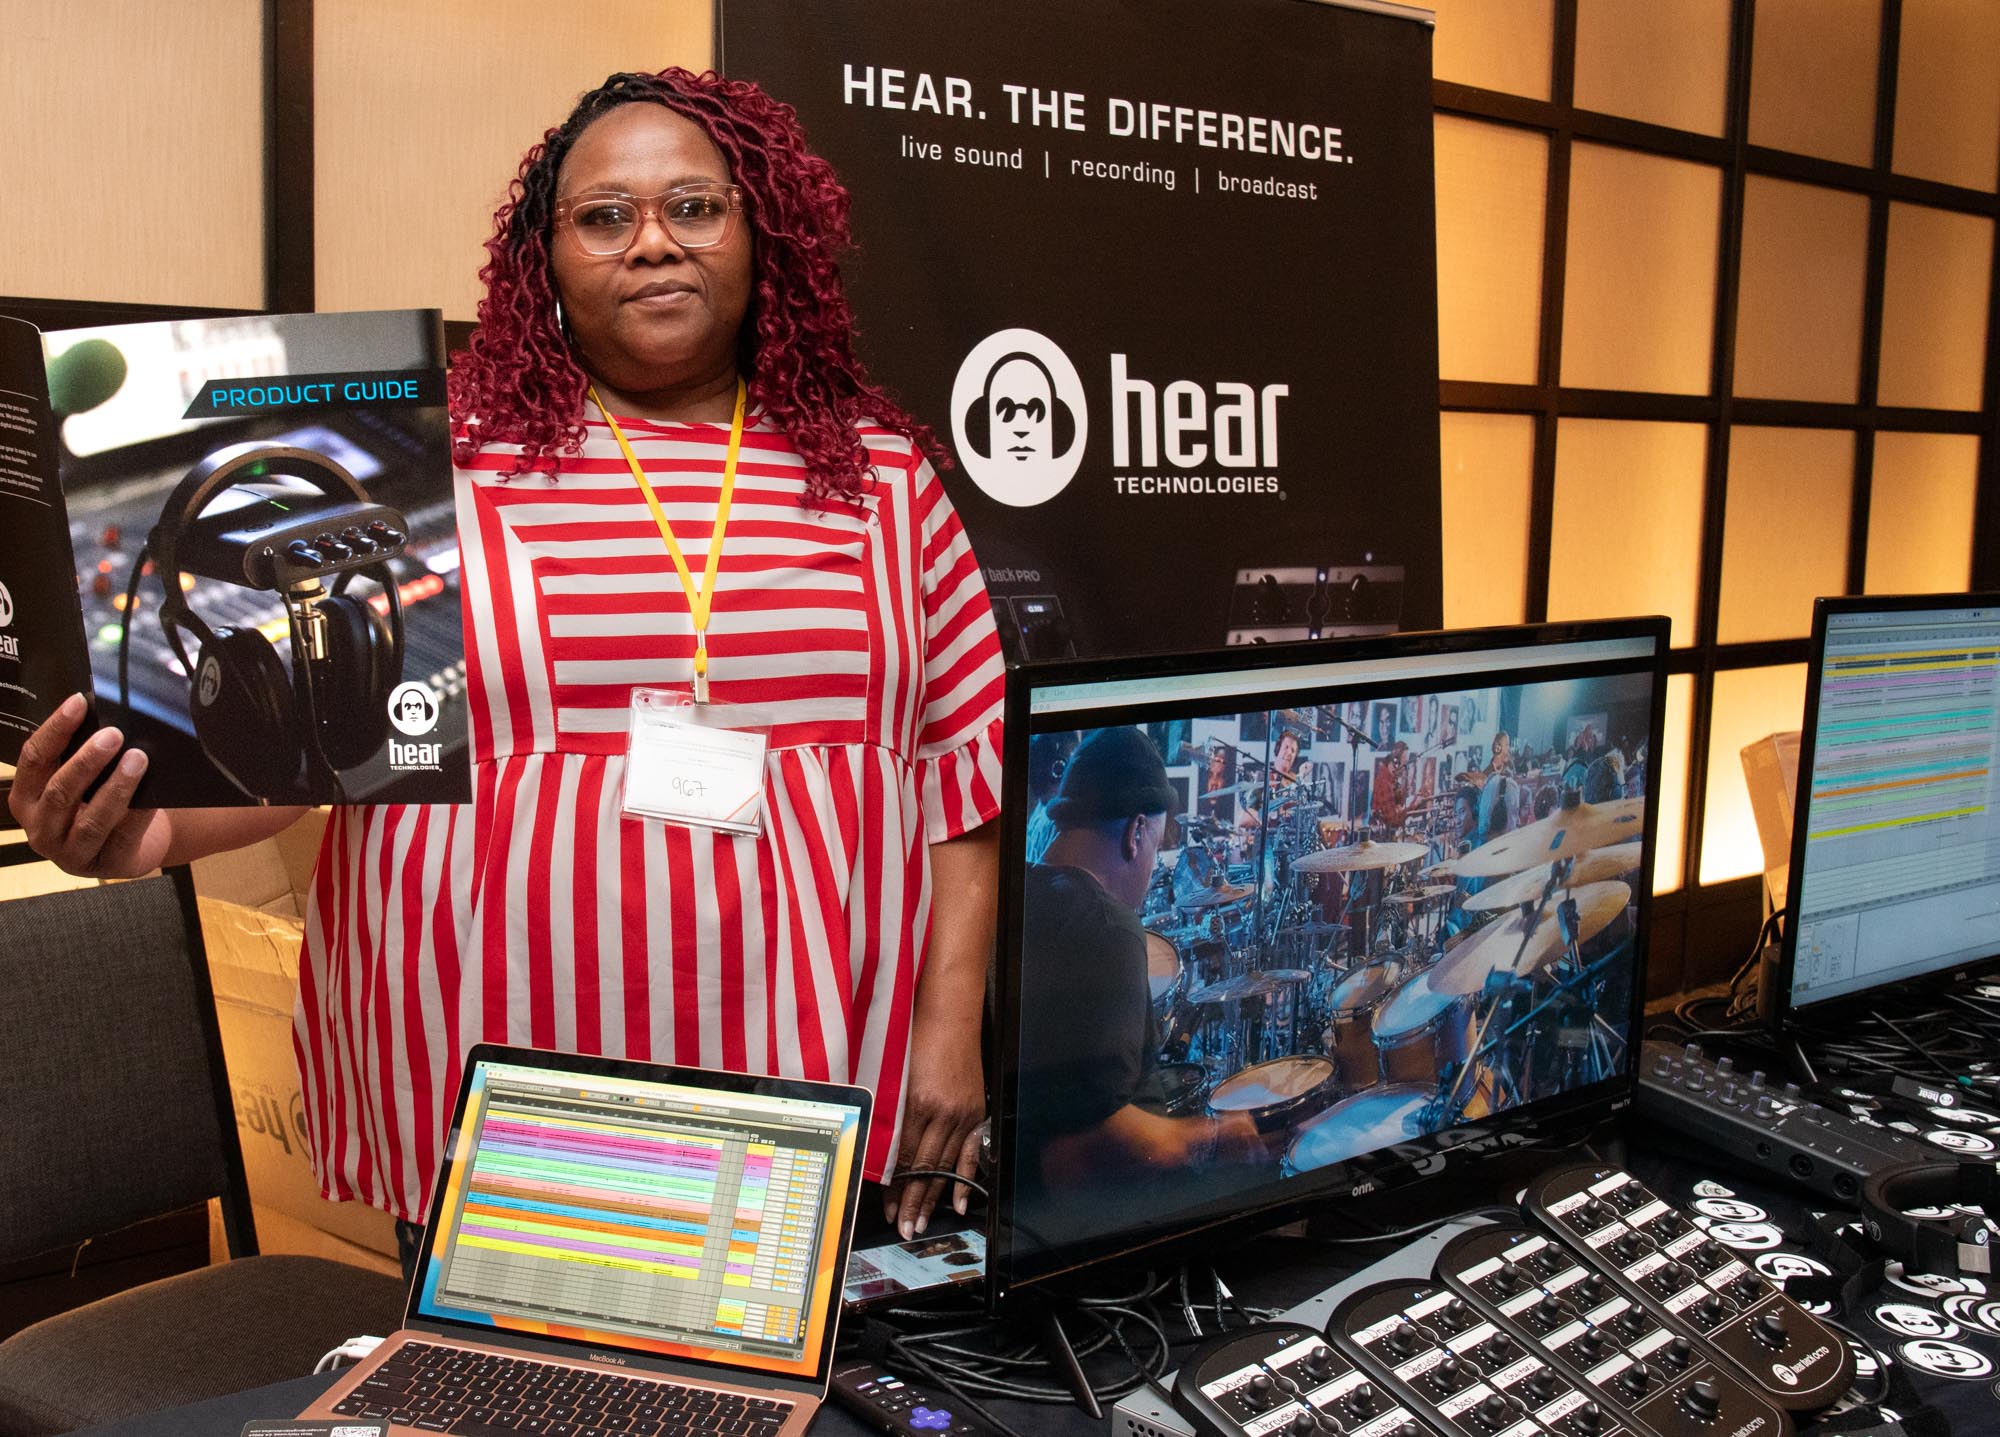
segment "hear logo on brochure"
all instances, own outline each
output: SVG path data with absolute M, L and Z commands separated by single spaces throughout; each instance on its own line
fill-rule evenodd
M 435 729 L 440 719 L 441 707 L 437 697 L 425 683 L 407 681 L 398 685 L 389 696 L 387 705 L 390 722 L 397 731 L 413 739 L 421 739 Z M 400 771 L 442 771 L 442 744 L 438 742 L 401 742 L 392 737 L 387 744 L 390 769 Z

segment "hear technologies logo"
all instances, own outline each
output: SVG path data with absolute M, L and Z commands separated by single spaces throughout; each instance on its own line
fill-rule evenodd
M 388 697 L 388 715 L 393 728 L 414 740 L 434 731 L 442 711 L 437 697 L 425 683 L 406 681 L 396 686 Z M 420 742 L 402 743 L 392 738 L 388 744 L 390 767 L 397 770 L 414 769 L 441 771 L 441 744 Z
M 0 630 L 10 627 L 15 616 L 15 609 L 11 594 L 4 583 L 0 583 Z M 0 657 L 18 659 L 20 655 L 18 636 L 10 634 L 0 634 Z
M 970 478 L 991 498 L 1013 507 L 1031 507 L 1055 497 L 1070 483 L 1080 468 L 1088 436 L 1088 412 L 1082 380 L 1065 352 L 1046 336 L 1023 327 L 996 331 L 975 345 L 959 366 L 952 391 L 951 410 L 958 456 Z
M 1111 490 L 1120 496 L 1285 496 L 1280 477 L 1280 403 L 1291 394 L 1289 382 L 1149 377 L 1135 371 L 1130 355 L 1111 351 L 1099 417 L 1108 426 Z M 1080 469 L 1091 427 L 1084 383 L 1067 354 L 1043 333 L 1021 327 L 996 331 L 974 345 L 957 370 L 952 391 L 952 423 L 959 458 L 969 476 L 989 498 L 1013 507 L 1032 507 L 1053 499 L 1069 485 Z

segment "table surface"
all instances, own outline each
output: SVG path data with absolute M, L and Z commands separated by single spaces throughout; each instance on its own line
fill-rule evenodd
M 1967 1434 L 2000 1432 L 2000 1335 L 1967 1329 L 1954 1340 L 1982 1355 L 1997 1370 L 1976 1381 L 1955 1381 L 1920 1370 L 1904 1349 L 1907 1339 L 1871 1316 L 1884 1301 L 1937 1307 L 1936 1299 L 1883 1284 L 1878 1264 L 1859 1272 L 1839 1317 L 1889 1373 L 1891 1399 L 1907 1418 L 1912 1407 L 1928 1407 L 1936 1420 L 1927 1430 Z M 1352 1229 L 1344 1217 L 1289 1236 L 1271 1236 L 1193 1259 L 1196 1292 L 1207 1298 L 1207 1270 L 1212 1261 L 1244 1306 L 1282 1310 L 1296 1306 L 1399 1247 L 1395 1242 L 1360 1244 L 1333 1235 Z M 1804 1195 L 1732 1172 L 1707 1151 L 1653 1131 L 1634 1128 L 1629 1152 L 1616 1131 L 1600 1134 L 1596 1145 L 1606 1163 L 1626 1165 L 1659 1193 L 1687 1209 L 1697 1195 L 1726 1191 L 1767 1213 L 1785 1252 L 1808 1253 L 1812 1219 Z M 1511 1200 L 1531 1172 L 1589 1155 L 1539 1150 L 1498 1154 L 1482 1162 L 1455 1156 L 1442 1173 L 1413 1188 L 1380 1196 L 1390 1205 L 1344 1204 L 1340 1211 L 1377 1226 L 1420 1221 L 1427 1188 L 1432 1215 L 1441 1215 L 1444 1193 L 1460 1211 Z M 288 1419 L 307 1407 L 335 1378 L 329 1375 L 304 1377 L 91 1430 L 89 1437 L 233 1437 L 250 1420 Z M 1052 1437 L 1107 1437 L 1110 1428 L 1074 1407 L 991 1399 L 993 1411 L 1022 1434 Z M 830 1402 L 814 1422 L 813 1437 L 860 1437 L 873 1430 Z M 1178 1362 L 1194 1346 L 1177 1301 L 1161 1303 Z M 1112 1346 L 1086 1364 L 1100 1383 L 1130 1375 L 1130 1365 Z M 853 1317 L 843 1325 L 843 1340 L 859 1336 Z M 1815 1423 L 1800 1423 L 1801 1437 L 1815 1437 Z

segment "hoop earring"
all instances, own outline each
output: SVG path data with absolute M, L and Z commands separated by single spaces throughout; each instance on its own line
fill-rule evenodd
M 570 331 L 559 294 L 555 299 L 555 319 L 559 332 L 566 341 L 570 338 Z

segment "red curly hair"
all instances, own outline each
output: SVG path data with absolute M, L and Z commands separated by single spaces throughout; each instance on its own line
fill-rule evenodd
M 949 462 L 932 434 L 871 383 L 853 347 L 853 314 L 841 282 L 838 259 L 850 246 L 849 196 L 827 163 L 809 150 L 795 111 L 752 84 L 671 67 L 656 74 L 619 72 L 582 97 L 567 119 L 527 152 L 486 245 L 490 258 L 479 274 L 485 289 L 473 339 L 453 357 L 448 393 L 454 415 L 479 420 L 475 430 L 460 429 L 454 453 L 463 465 L 487 442 L 521 446 L 511 473 L 558 469 L 558 453 L 579 453 L 587 377 L 560 327 L 550 254 L 557 176 L 571 147 L 590 124 L 622 105 L 656 103 L 696 123 L 726 158 L 754 236 L 752 296 L 739 339 L 739 368 L 753 403 L 781 427 L 806 462 L 809 502 L 856 495 L 870 484 L 869 461 L 854 426 L 867 420 L 908 438 L 941 466 Z

